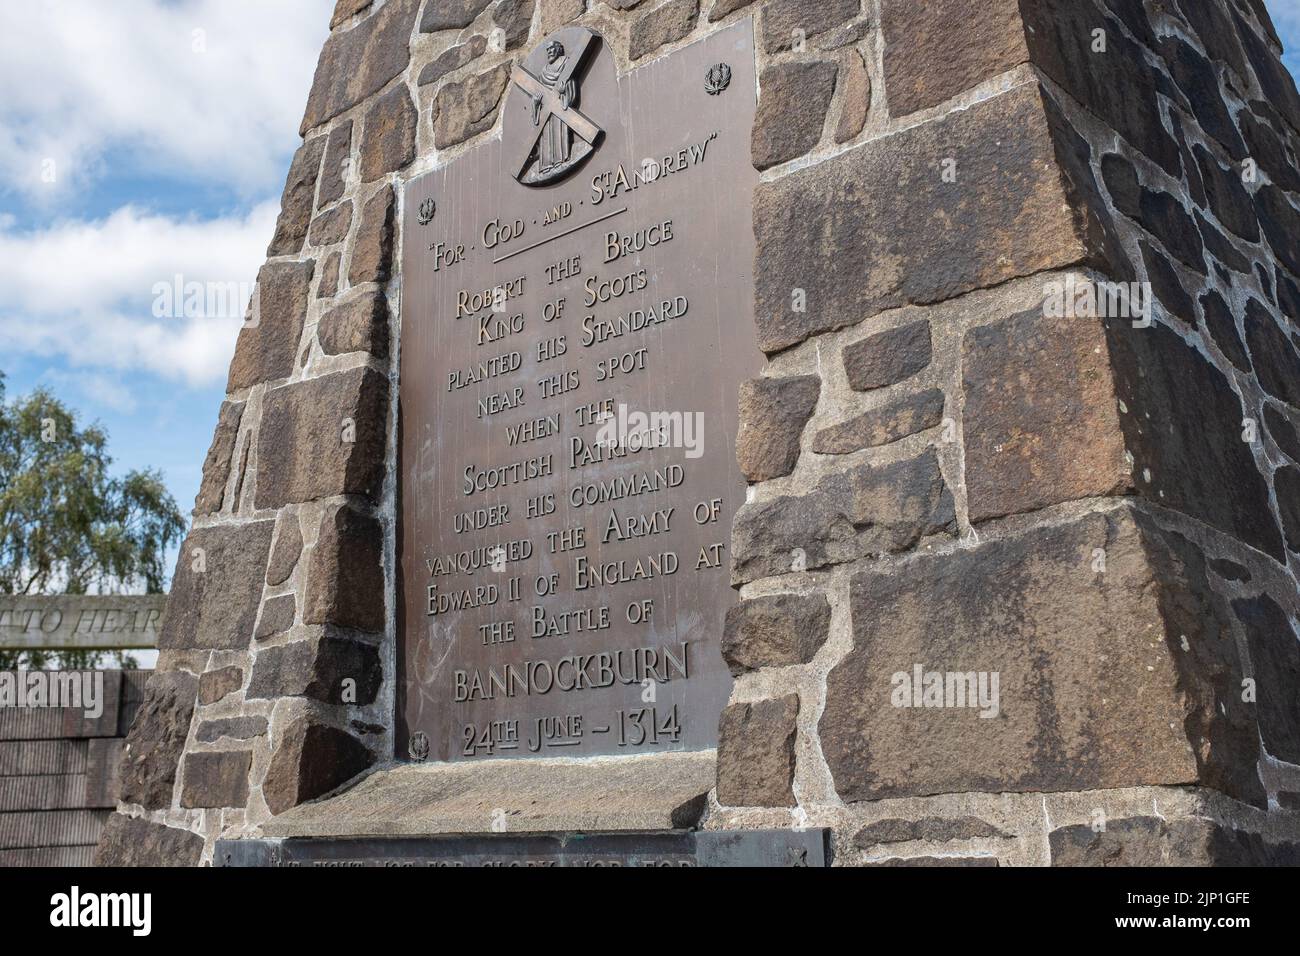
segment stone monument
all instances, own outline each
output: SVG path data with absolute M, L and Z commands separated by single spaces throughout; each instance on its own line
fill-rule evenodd
M 1300 100 L 1262 0 L 339 0 L 309 97 L 275 232 L 235 357 L 159 639 L 160 659 L 123 755 L 121 802 L 98 847 L 101 864 L 1024 865 L 1285 863 L 1300 860 L 1300 297 Z

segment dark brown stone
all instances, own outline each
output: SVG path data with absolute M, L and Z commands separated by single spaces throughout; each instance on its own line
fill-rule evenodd
M 1117 21 L 1101 14 L 1093 5 L 1070 0 L 1039 0 L 1021 4 L 1030 60 L 1075 99 L 1118 131 L 1126 139 L 1177 179 L 1182 168 L 1177 143 L 1158 121 L 1160 77 L 1148 64 L 1140 46 L 1126 37 Z M 1106 30 L 1106 53 L 1093 53 L 1095 29 Z
M 440 149 L 451 147 L 491 128 L 495 121 L 497 107 L 506 88 L 510 71 L 510 63 L 504 63 L 490 70 L 449 83 L 439 90 L 433 106 L 435 146 Z
M 761 92 L 751 137 L 752 162 L 756 169 L 762 170 L 799 157 L 813 149 L 821 139 L 826 116 L 836 87 L 837 67 L 832 61 L 791 62 L 769 67 L 762 72 L 760 83 Z
M 1232 67 L 1241 78 L 1248 78 L 1245 58 L 1232 23 L 1221 4 L 1217 2 L 1202 2 L 1198 0 L 1178 0 L 1178 7 L 1184 19 L 1190 24 L 1211 57 Z
M 1249 373 L 1252 366 L 1237 328 L 1236 320 L 1229 306 L 1216 291 L 1210 290 L 1200 299 L 1204 312 L 1206 327 L 1212 340 L 1235 367 L 1244 372 Z
M 272 508 L 344 494 L 360 494 L 376 500 L 382 483 L 388 402 L 388 379 L 369 368 L 354 368 L 272 390 L 264 396 L 262 421 L 259 434 L 256 500 L 258 508 Z
M 866 143 L 843 154 L 758 187 L 755 194 L 756 306 L 760 346 L 768 353 L 789 347 L 816 333 L 843 327 L 898 305 L 940 302 L 971 290 L 1090 258 L 1090 249 L 1080 225 L 1061 213 L 1069 203 L 1037 88 L 1026 86 L 924 125 Z M 954 158 L 960 182 L 943 183 L 939 159 Z M 806 311 L 795 312 L 793 296 L 798 288 L 806 292 Z
M 236 444 L 236 440 L 244 407 L 243 402 L 222 402 L 213 439 L 204 462 L 202 483 L 195 501 L 194 512 L 199 515 L 212 514 L 221 510 Z
M 1168 540 L 1126 508 L 940 555 L 922 555 L 902 566 L 862 572 L 850 582 L 854 648 L 830 673 L 819 735 L 839 796 L 848 801 L 957 792 L 1044 792 L 1202 783 L 1261 806 L 1265 795 L 1258 778 L 1254 720 L 1240 699 L 1241 673 L 1227 609 L 1209 587 L 1203 558 L 1182 539 Z M 930 696 L 931 706 L 916 706 L 915 667 L 927 672 L 986 676 L 983 701 Z M 957 680 L 952 687 L 973 691 L 967 680 Z M 996 702 L 991 692 L 994 674 L 999 682 Z
M 148 810 L 171 809 L 176 772 L 186 741 L 195 704 L 198 680 L 190 674 L 180 671 L 156 671 L 149 680 L 143 701 L 128 734 L 121 760 L 121 802 L 129 804 L 138 804 Z
M 308 624 L 332 624 L 370 632 L 381 632 L 384 625 L 384 581 L 382 565 L 383 536 L 379 522 L 342 504 L 327 512 L 323 518 L 317 542 L 309 556 L 303 621 Z
M 925 868 L 976 867 L 981 868 L 996 867 L 1000 865 L 997 857 L 985 856 L 919 856 L 921 857 L 893 858 L 869 861 L 863 865 L 870 867 L 921 867 Z
M 243 686 L 244 670 L 237 666 L 228 666 L 204 673 L 199 677 L 198 698 L 200 704 L 209 705 L 219 701 Z
M 1162 506 L 1183 512 L 1281 560 L 1282 538 L 1270 515 L 1268 488 L 1256 465 L 1249 445 L 1240 439 L 1244 409 L 1226 377 L 1170 329 L 1158 324 L 1146 329 L 1133 329 L 1128 322 L 1108 323 L 1109 350 L 1119 398 L 1128 410 L 1121 418 L 1126 446 L 1134 458 L 1135 490 Z
M 353 124 L 352 119 L 338 124 L 330 132 L 321 169 L 320 182 L 317 194 L 317 210 L 321 209 L 339 199 L 344 194 L 351 163 L 351 151 Z
M 251 766 L 252 751 L 241 751 L 191 752 L 185 756 L 180 806 L 187 808 L 245 807 L 248 796 L 248 773 Z
M 308 237 L 309 244 L 313 246 L 324 246 L 336 244 L 346 239 L 352 222 L 353 204 L 349 201 L 339 204 L 330 210 L 319 215 L 312 221 Z
M 417 113 L 406 86 L 399 83 L 386 93 L 375 98 L 367 108 L 359 151 L 360 173 L 361 182 L 369 183 L 410 164 L 415 159 Z
M 1208 819 L 1169 820 L 1152 816 L 1108 820 L 1103 831 L 1087 823 L 1055 828 L 1047 835 L 1052 866 L 1122 867 L 1295 865 L 1300 858 L 1300 845 L 1267 843 L 1257 834 L 1231 830 Z
M 212 743 L 223 738 L 234 740 L 248 740 L 266 734 L 268 727 L 267 718 L 259 716 L 238 716 L 203 721 L 196 729 L 195 739 L 201 743 Z
M 964 392 L 965 471 L 971 522 L 1036 510 L 1061 502 L 1124 493 L 1132 482 L 1101 321 L 1084 318 L 1048 318 L 1038 309 L 970 330 L 962 342 L 962 371 Z
M 108 819 L 95 852 L 93 865 L 97 867 L 193 867 L 198 865 L 204 848 L 204 839 L 198 834 L 122 814 L 112 814 Z
M 369 291 L 348 299 L 333 308 L 320 319 L 317 334 L 322 350 L 327 354 L 332 355 L 363 351 L 381 359 L 387 358 L 389 338 L 389 312 L 385 295 L 378 291 Z
M 329 254 L 325 259 L 317 289 L 317 299 L 323 299 L 332 298 L 338 291 L 342 254 L 338 250 Z
M 1239 172 L 1224 169 L 1210 153 L 1198 144 L 1193 149 L 1202 174 L 1210 206 L 1218 220 L 1234 233 L 1250 242 L 1258 242 L 1260 235 L 1257 219 L 1251 196 L 1244 186 Z
M 362 642 L 328 634 L 317 638 L 264 648 L 259 651 L 249 684 L 247 699 L 276 699 L 284 697 L 303 697 L 329 704 L 353 704 L 365 707 L 376 700 L 382 681 L 382 667 L 376 647 Z
M 1264 305 L 1257 299 L 1249 298 L 1246 305 L 1245 326 L 1246 341 L 1253 359 L 1253 364 L 1261 387 L 1270 395 L 1296 408 L 1300 408 L 1300 360 L 1295 347 Z
M 1290 464 L 1278 469 L 1274 476 L 1274 482 L 1286 545 L 1291 552 L 1300 554 L 1300 469 Z
M 1154 296 L 1171 316 L 1189 327 L 1195 325 L 1196 312 L 1194 303 L 1183 284 L 1176 269 L 1164 255 L 1154 250 L 1148 242 L 1140 239 L 1139 243 L 1148 277 Z
M 722 712 L 719 729 L 717 795 L 722 806 L 744 807 L 748 806 L 781 807 L 795 806 L 793 783 L 799 697 L 793 694 L 778 699 L 730 705 Z
M 1239 563 L 1226 559 L 1214 559 L 1209 562 L 1210 569 L 1220 577 L 1233 582 L 1248 582 L 1253 579 L 1250 570 Z
M 1300 464 L 1300 436 L 1293 421 L 1280 410 L 1271 404 L 1265 402 L 1264 409 L 1264 420 L 1269 434 L 1280 450 L 1294 461 Z
M 810 39 L 841 25 L 861 13 L 862 0 L 819 0 L 811 4 L 804 0 L 768 0 L 763 8 L 761 37 L 764 48 L 769 54 L 791 49 L 797 37 Z
M 708 18 L 710 22 L 716 22 L 737 11 L 752 4 L 755 0 L 715 0 L 709 9 Z
M 350 19 L 359 13 L 369 8 L 374 0 L 337 0 L 330 24 L 331 30 Z
M 1139 224 L 1160 241 L 1172 256 L 1199 274 L 1205 275 L 1204 246 L 1195 224 L 1178 199 L 1168 193 L 1142 188 L 1137 219 Z
M 297 515 L 285 514 L 279 518 L 279 529 L 269 559 L 266 576 L 267 585 L 277 586 L 287 580 L 297 565 L 303 546 L 303 540 Z
M 327 793 L 368 768 L 376 761 L 374 753 L 346 732 L 302 716 L 286 729 L 279 744 L 275 749 L 262 787 L 263 795 L 271 812 L 277 815 L 292 807 Z
M 1252 664 L 1260 731 L 1265 749 L 1274 758 L 1294 764 L 1300 762 L 1300 699 L 1295 691 L 1300 685 L 1300 647 L 1288 613 L 1265 594 L 1255 598 L 1234 600 L 1231 606 L 1244 626 Z M 1293 474 L 1287 493 L 1296 496 L 1299 473 L 1289 465 L 1286 470 Z
M 882 0 L 881 27 L 885 39 L 884 76 L 891 115 L 898 117 L 937 105 L 1028 60 L 1023 23 L 1017 0 L 932 0 L 918 4 L 911 0 Z
M 745 503 L 737 513 L 733 533 L 733 583 L 742 583 L 764 577 L 818 568 L 859 558 L 905 550 L 915 545 L 923 535 L 952 531 L 955 526 L 954 506 L 932 449 L 917 458 L 882 466 L 862 465 L 843 473 L 824 476 L 808 495 L 782 496 L 770 501 Z
M 274 521 L 265 520 L 243 524 L 194 529 L 181 545 L 167 608 L 158 640 L 159 649 L 243 649 L 248 646 L 260 597 Z
M 1161 50 L 1177 88 L 1186 99 L 1198 122 L 1208 135 L 1218 140 L 1235 161 L 1245 157 L 1246 149 L 1220 91 L 1218 72 L 1202 55 L 1183 40 L 1171 37 L 1162 41 Z
M 1279 130 L 1286 128 L 1267 105 L 1258 102 L 1251 104 L 1251 109 L 1241 111 L 1238 115 L 1241 133 L 1248 147 L 1248 153 L 1274 184 L 1293 193 L 1300 193 L 1300 164 L 1293 159 Z
M 1008 838 L 1012 835 L 976 817 L 966 816 L 950 819 L 929 817 L 916 820 L 892 818 L 877 821 L 860 830 L 854 837 L 853 845 L 861 849 L 869 849 L 880 844 L 915 841 L 946 842 L 960 840 L 997 838 Z
M 866 448 L 888 444 L 937 426 L 942 422 L 945 405 L 945 394 L 939 389 L 929 389 L 921 393 L 902 397 L 844 422 L 818 431 L 812 443 L 812 450 L 820 454 L 848 454 Z
M 921 320 L 893 329 L 878 333 L 843 348 L 843 362 L 850 387 L 858 391 L 874 390 L 892 385 L 911 377 L 927 367 L 932 359 L 931 331 L 928 320 Z
M 417 85 L 425 86 L 436 82 L 448 74 L 466 65 L 483 54 L 486 50 L 487 40 L 481 36 L 474 36 L 464 43 L 453 46 L 442 53 L 434 60 L 424 66 L 418 76 Z
M 722 642 L 722 653 L 734 676 L 766 667 L 778 667 L 809 663 L 828 638 L 831 613 L 829 602 L 824 594 L 779 594 L 744 600 L 730 608 L 726 616 Z
M 312 211 L 317 181 L 325 146 L 325 137 L 316 137 L 302 145 L 295 154 L 290 167 L 281 201 L 281 210 L 274 236 L 267 250 L 268 257 L 296 254 L 301 251 Z
M 392 0 L 353 29 L 333 33 L 327 40 L 320 56 L 301 127 L 300 134 L 326 122 L 377 92 L 405 70 L 409 62 L 409 40 L 421 0 Z M 431 3 L 429 8 L 438 8 L 444 4 Z
M 685 37 L 693 30 L 698 19 L 700 0 L 666 0 L 668 1 L 642 15 L 632 24 L 629 36 L 629 55 L 632 60 L 640 59 L 663 46 L 677 41 Z
M 1201 237 L 1207 250 L 1222 263 L 1231 269 L 1244 275 L 1250 274 L 1250 263 L 1236 248 L 1227 237 L 1207 220 L 1198 210 L 1193 214 Z M 1225 283 L 1230 281 L 1226 273 L 1216 267 L 1217 271 Z
M 1295 241 L 1300 232 L 1300 212 L 1289 202 L 1286 194 L 1274 184 L 1267 184 L 1255 192 L 1255 203 L 1260 225 L 1279 261 L 1294 274 L 1300 275 L 1300 242 Z
M 536 3 L 536 0 L 498 0 L 492 15 L 493 25 L 504 32 L 504 50 L 515 49 L 527 40 Z
M 1234 12 L 1233 17 L 1238 25 L 1238 33 L 1266 100 L 1283 116 L 1293 129 L 1300 131 L 1300 95 L 1297 91 L 1296 82 L 1280 59 L 1256 33 Z
M 260 640 L 288 630 L 293 626 L 296 614 L 296 600 L 294 594 L 287 594 L 266 599 L 255 630 L 254 637 Z
M 357 285 L 366 282 L 386 282 L 391 274 L 394 242 L 396 206 L 392 186 L 386 185 L 365 202 L 355 238 L 348 275 L 350 284 Z
M 821 388 L 820 378 L 812 375 L 781 378 L 756 378 L 741 384 L 739 399 L 739 429 L 737 439 L 737 459 L 743 472 L 750 481 L 757 482 L 791 474 L 798 460 L 803 429 L 816 408 Z
M 293 373 L 308 303 L 315 261 L 267 263 L 258 272 L 255 321 L 246 323 L 240 331 L 228 375 L 227 392 L 233 392 L 264 382 L 285 378 Z
M 493 0 L 436 0 L 427 4 L 420 22 L 419 30 L 426 33 L 452 29 L 462 29 L 470 25 Z
M 544 37 L 560 27 L 577 19 L 585 12 L 586 4 L 585 0 L 541 0 L 541 24 L 540 35 Z
M 857 50 L 851 50 L 845 56 L 841 71 L 840 83 L 843 89 L 839 118 L 836 126 L 835 141 L 841 144 L 856 138 L 863 130 L 870 109 L 872 94 L 871 79 L 861 52 Z

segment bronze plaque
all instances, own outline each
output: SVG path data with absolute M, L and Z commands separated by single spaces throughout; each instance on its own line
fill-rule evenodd
M 435 760 L 637 753 L 711 748 L 731 682 L 719 648 L 724 616 L 736 597 L 729 584 L 731 521 L 747 487 L 735 459 L 738 385 L 762 368 L 753 322 L 751 200 L 757 177 L 749 158 L 755 94 L 752 24 L 748 20 L 622 77 L 600 35 L 580 26 L 558 30 L 516 65 L 505 96 L 503 136 L 408 184 L 404 200 L 400 413 L 399 756 Z

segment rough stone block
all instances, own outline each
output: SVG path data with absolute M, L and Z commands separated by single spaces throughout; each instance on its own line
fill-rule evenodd
M 834 62 L 811 61 L 781 64 L 764 69 L 760 81 L 760 97 L 751 137 L 752 162 L 756 169 L 763 170 L 799 157 L 811 151 L 821 139 L 827 113 L 836 87 L 838 68 Z
M 895 384 L 913 376 L 928 366 L 932 358 L 931 330 L 927 319 L 878 333 L 844 348 L 842 359 L 850 388 L 859 391 L 875 390 Z
M 244 407 L 243 402 L 222 402 L 213 439 L 204 462 L 202 482 L 195 501 L 194 510 L 196 514 L 204 515 L 219 512 L 223 504 L 225 489 L 232 465 L 239 427 Z
M 1029 60 L 1024 25 L 1017 0 L 928 0 L 922 4 L 911 0 L 883 0 L 881 11 L 881 26 L 885 40 L 884 69 L 886 90 L 891 116 L 899 117 L 941 104 L 964 91 Z
M 744 600 L 730 608 L 726 616 L 722 641 L 722 653 L 734 676 L 763 668 L 810 663 L 828 637 L 831 613 L 828 599 L 822 594 L 779 594 Z
M 138 866 L 193 867 L 199 864 L 205 840 L 196 833 L 114 813 L 107 821 L 94 855 L 94 865 L 98 867 L 134 867 Z
M 127 736 L 121 764 L 121 799 L 123 803 L 136 804 L 150 810 L 171 809 L 176 772 L 189 730 L 198 684 L 197 679 L 183 671 L 158 671 L 150 678 L 143 702 Z
M 797 462 L 803 429 L 816 408 L 821 386 L 820 377 L 813 375 L 781 378 L 758 378 L 742 383 L 739 395 L 739 427 L 737 439 L 737 458 L 742 471 L 750 481 L 762 481 L 791 474 Z
M 289 630 L 294 624 L 296 613 L 296 599 L 293 593 L 270 598 L 265 601 L 254 634 L 255 639 L 261 640 Z
M 352 202 L 345 202 L 326 212 L 319 215 L 312 221 L 309 231 L 309 245 L 314 246 L 326 246 L 336 244 L 346 239 L 352 222 L 353 206 Z
M 1300 646 L 1288 613 L 1266 594 L 1253 598 L 1232 601 L 1233 611 L 1242 623 L 1248 644 L 1255 684 L 1255 696 L 1262 741 L 1267 752 L 1274 758 L 1294 764 L 1300 764 L 1300 697 L 1296 694 L 1300 683 Z
M 962 367 L 965 397 L 964 428 L 967 485 L 971 522 L 1038 509 L 1059 502 L 1124 493 L 1132 484 L 1102 322 L 1087 318 L 1048 318 L 1038 309 L 970 330 L 963 340 Z
M 806 41 L 842 25 L 862 12 L 862 0 L 817 0 L 813 3 L 803 0 L 767 0 L 762 9 L 761 30 L 761 43 L 768 54 L 790 49 L 800 40 Z M 738 5 L 731 3 L 732 9 Z
M 1204 558 L 1183 538 L 1159 531 L 1143 516 L 1125 507 L 942 555 L 923 555 L 900 566 L 857 574 L 851 584 L 854 649 L 830 672 L 819 734 L 838 794 L 848 802 L 955 792 L 1048 792 L 1153 785 L 1206 785 L 1260 806 L 1265 796 L 1258 775 L 1258 730 L 1240 692 L 1242 673 L 1228 609 L 1209 587 Z
M 417 85 L 423 86 L 435 83 L 448 74 L 466 65 L 486 52 L 487 42 L 486 37 L 474 36 L 466 42 L 452 46 L 422 68 L 418 76 Z
M 334 127 L 329 134 L 320 175 L 320 180 L 317 192 L 317 206 L 318 210 L 338 200 L 346 190 L 348 175 L 351 164 L 351 151 L 353 123 L 350 119 Z
M 188 808 L 244 807 L 248 797 L 248 773 L 251 766 L 252 751 L 242 751 L 194 752 L 187 754 L 184 761 L 181 806 Z
M 387 358 L 389 342 L 389 312 L 385 295 L 378 291 L 370 291 L 343 301 L 322 316 L 318 325 L 317 336 L 323 351 L 330 356 L 363 350 L 380 359 Z
M 359 151 L 361 182 L 368 183 L 406 166 L 415 159 L 417 114 L 406 85 L 398 84 L 386 93 L 375 98 L 367 108 Z
M 227 666 L 213 671 L 206 672 L 199 677 L 198 698 L 200 704 L 209 705 L 217 702 L 242 687 L 244 678 L 244 670 L 236 666 Z
M 265 800 L 272 813 L 277 815 L 292 807 L 327 793 L 363 771 L 374 763 L 375 755 L 359 741 L 345 732 L 306 718 L 299 718 L 285 730 L 281 740 L 274 750 L 262 788 Z
M 344 112 L 382 88 L 405 69 L 409 62 L 409 40 L 421 0 L 392 0 L 353 29 L 333 33 L 327 40 L 319 59 L 300 130 L 302 134 Z M 428 4 L 433 9 L 443 4 Z
M 868 556 L 907 550 L 926 535 L 952 531 L 955 527 L 954 502 L 945 484 L 932 449 L 917 458 L 883 466 L 862 465 L 848 471 L 823 477 L 808 495 L 779 497 L 770 501 L 746 503 L 738 512 L 733 529 L 733 582 L 742 583 L 768 576 L 815 569 Z
M 942 423 L 945 406 L 945 395 L 940 389 L 931 389 L 898 399 L 857 416 L 848 421 L 819 430 L 813 439 L 812 450 L 820 454 L 847 454 L 866 448 L 888 444 L 937 426 Z
M 365 707 L 376 699 L 382 680 L 382 668 L 376 646 L 345 638 L 327 634 L 321 637 L 262 649 L 258 654 L 247 693 L 247 699 L 274 699 L 284 697 L 304 697 L 330 704 L 354 704 Z M 355 682 L 345 686 L 344 681 Z
M 382 528 L 377 520 L 344 505 L 329 510 L 323 518 L 317 542 L 310 554 L 307 570 L 304 622 L 308 624 L 333 624 L 369 632 L 381 632 L 384 625 L 384 582 L 382 564 L 383 537 Z
M 488 70 L 445 85 L 438 92 L 433 105 L 435 146 L 440 150 L 458 144 L 491 128 L 495 121 L 497 107 L 509 81 L 510 63 L 505 63 Z
M 357 285 L 366 282 L 386 282 L 391 275 L 394 243 L 396 206 L 394 192 L 391 186 L 386 185 L 365 202 L 353 246 L 352 256 L 348 272 L 349 283 Z
M 1062 212 L 1071 207 L 1038 89 L 1027 85 L 936 121 L 867 143 L 836 157 L 758 187 L 755 194 L 756 308 L 760 347 L 769 352 L 789 347 L 816 333 L 840 328 L 885 310 L 910 303 L 929 304 L 1020 276 L 1075 263 L 1092 255 L 1079 220 Z M 944 182 L 940 163 L 945 157 L 955 160 L 959 182 Z M 794 311 L 795 289 L 806 292 L 806 311 Z
M 1056 828 L 1047 835 L 1052 866 L 1128 867 L 1184 866 L 1188 867 L 1227 866 L 1296 865 L 1300 860 L 1300 844 L 1290 843 L 1275 844 L 1264 841 L 1258 834 L 1230 829 L 1208 819 L 1181 819 L 1172 821 L 1153 816 L 1139 816 L 1107 821 L 1106 830 L 1096 831 L 1091 824 L 1079 824 Z
M 470 25 L 490 4 L 493 0 L 439 0 L 427 4 L 420 22 L 419 31 L 427 33 L 455 29 L 462 29 Z
M 858 50 L 851 50 L 845 55 L 839 82 L 843 90 L 840 112 L 835 131 L 835 142 L 842 144 L 855 138 L 863 131 L 870 108 L 872 96 L 871 78 L 862 55 Z
M 632 24 L 629 39 L 629 55 L 632 60 L 640 59 L 663 46 L 684 38 L 693 30 L 698 18 L 700 0 L 668 0 L 659 6 L 646 12 Z
M 158 642 L 159 649 L 243 649 L 248 646 L 261 593 L 274 522 L 265 520 L 239 525 L 223 525 L 194 530 L 181 546 L 171 591 Z
M 266 263 L 259 272 L 257 283 L 257 311 L 255 323 L 248 323 L 240 330 L 228 375 L 227 392 L 233 392 L 260 383 L 288 377 L 294 370 L 299 342 L 305 320 L 315 262 Z
M 792 694 L 778 699 L 730 705 L 723 711 L 719 729 L 717 798 L 722 805 L 740 807 L 750 806 L 779 807 L 794 806 L 793 781 L 795 766 L 795 746 L 799 700 L 797 695 Z
M 388 405 L 388 383 L 386 377 L 368 368 L 354 368 L 272 390 L 265 394 L 258 446 L 257 508 L 271 508 L 343 494 L 357 494 L 376 499 L 381 486 Z
M 274 236 L 267 250 L 268 257 L 297 254 L 302 248 L 314 204 L 316 186 L 326 142 L 323 137 L 317 137 L 301 145 L 291 163 L 281 201 L 281 209 Z

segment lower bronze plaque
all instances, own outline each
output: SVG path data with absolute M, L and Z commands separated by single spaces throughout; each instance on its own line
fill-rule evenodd
M 410 183 L 405 194 L 400 410 L 401 756 L 436 759 L 639 753 L 712 747 L 731 682 L 719 650 L 724 615 L 736 598 L 729 584 L 730 522 L 746 491 L 735 457 L 738 386 L 762 367 L 753 323 L 751 198 L 757 178 L 749 157 L 755 93 L 752 25 L 747 21 L 621 77 L 599 35 L 579 26 L 558 30 L 515 66 L 505 95 L 502 136 Z

